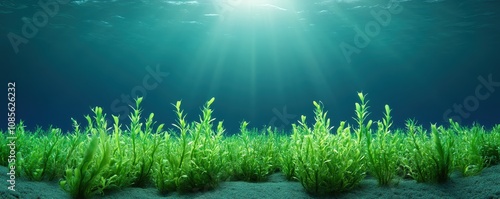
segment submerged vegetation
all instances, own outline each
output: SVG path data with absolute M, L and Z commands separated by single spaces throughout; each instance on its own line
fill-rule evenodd
M 336 136 L 330 133 L 331 128 L 329 119 L 327 119 L 327 115 L 323 110 L 323 106 L 314 101 L 315 111 L 315 123 L 311 129 L 306 123 L 306 117 L 302 116 L 299 125 L 293 125 L 292 144 L 291 151 L 295 152 L 293 156 L 293 160 L 295 164 L 295 176 L 302 184 L 306 191 L 312 194 L 319 195 L 337 193 L 347 191 L 353 188 L 364 178 L 365 172 L 365 163 L 360 142 L 352 137 L 349 127 L 345 127 L 343 122 L 337 130 Z
M 124 126 L 119 123 L 118 116 L 111 115 L 113 124 L 108 126 L 106 115 L 100 107 L 92 108 L 93 116 L 85 116 L 87 124 L 85 128 L 73 119 L 74 132 L 64 134 L 57 128 L 41 129 L 31 132 L 25 130 L 21 121 L 16 128 L 17 143 L 15 169 L 16 175 L 35 181 L 48 180 L 59 180 L 60 187 L 65 190 L 74 198 L 89 198 L 96 194 L 104 194 L 109 190 L 132 186 L 140 187 L 155 186 L 162 195 L 172 192 L 187 193 L 215 189 L 221 181 L 236 180 L 259 182 L 266 181 L 270 174 L 280 171 L 290 180 L 299 181 L 307 192 L 314 195 L 325 195 L 341 193 L 356 188 L 367 174 L 376 178 L 380 186 L 395 186 L 400 178 L 411 178 L 422 183 L 442 183 L 447 181 L 452 172 L 457 171 L 466 176 L 476 175 L 486 167 L 500 163 L 500 124 L 489 131 L 476 124 L 471 127 L 464 127 L 451 120 L 448 127 L 431 124 L 428 131 L 413 120 L 407 120 L 405 129 L 391 129 L 392 123 L 391 108 L 385 104 L 384 117 L 378 121 L 369 120 L 368 101 L 365 94 L 358 93 L 360 102 L 355 104 L 355 125 L 351 125 L 346 121 L 341 121 L 336 129 L 332 125 L 321 102 L 314 102 L 314 122 L 308 124 L 304 115 L 292 127 L 292 134 L 286 134 L 271 128 L 261 130 L 248 128 L 249 122 L 243 121 L 240 126 L 240 134 L 224 136 L 223 122 L 216 122 L 211 108 L 214 98 L 210 99 L 203 107 L 198 121 L 188 122 L 180 101 L 173 104 L 177 119 L 172 129 L 164 130 L 164 124 L 155 124 L 154 113 L 143 119 L 140 105 L 143 98 L 138 98 L 129 117 L 130 123 Z M 0 151 L 0 166 L 10 166 L 6 157 L 11 153 L 3 146 Z M 6 146 L 9 141 L 4 131 L 0 137 L 0 144 Z

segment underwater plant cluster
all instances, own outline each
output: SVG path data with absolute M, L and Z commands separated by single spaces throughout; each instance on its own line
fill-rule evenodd
M 108 124 L 107 116 L 100 107 L 92 108 L 93 116 L 85 115 L 86 126 L 84 127 L 72 118 L 74 130 L 66 134 L 57 128 L 41 129 L 31 132 L 25 130 L 21 121 L 16 128 L 17 160 L 15 164 L 15 174 L 33 181 L 59 181 L 59 185 L 73 198 L 90 198 L 97 194 L 104 194 L 108 191 L 132 186 L 137 187 L 155 186 L 160 194 L 197 192 L 216 189 L 221 182 L 231 180 L 264 182 L 271 173 L 282 172 L 288 180 L 300 182 L 306 191 L 312 195 L 328 195 L 346 192 L 356 188 L 367 175 L 375 177 L 380 186 L 395 186 L 401 178 L 409 178 L 422 183 L 446 183 L 452 172 L 458 171 L 465 176 L 479 175 L 483 168 L 500 163 L 500 124 L 488 130 L 477 124 L 470 127 L 464 127 L 451 120 L 448 127 L 432 124 L 428 130 L 413 120 L 406 120 L 406 129 L 391 129 L 392 123 L 391 108 L 386 104 L 384 116 L 381 120 L 374 121 L 369 119 L 369 108 L 366 94 L 358 93 L 359 102 L 355 104 L 355 125 L 342 121 L 337 128 L 333 127 L 321 102 L 314 102 L 314 123 L 308 124 L 306 116 L 302 116 L 292 127 L 292 133 L 279 132 L 275 129 L 248 129 L 248 121 L 241 122 L 239 134 L 224 136 L 223 121 L 216 122 L 212 115 L 213 111 L 210 107 L 215 99 L 210 99 L 203 107 L 198 121 L 187 122 L 179 100 L 173 105 L 177 119 L 171 129 L 155 122 L 153 113 L 144 118 L 140 106 L 143 98 L 136 99 L 133 111 L 129 116 L 130 123 L 126 125 L 120 124 L 118 116 L 112 115 L 113 124 Z M 9 149 L 3 146 L 0 150 L 0 166 L 11 166 L 7 160 Z M 4 146 L 8 145 L 7 132 L 2 132 L 0 143 Z

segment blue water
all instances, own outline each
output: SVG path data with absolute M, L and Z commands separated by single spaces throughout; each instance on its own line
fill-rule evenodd
M 144 115 L 154 112 L 158 122 L 169 125 L 175 121 L 172 104 L 181 99 L 189 120 L 197 120 L 203 103 L 213 97 L 217 98 L 213 105 L 216 120 L 223 120 L 228 133 L 234 133 L 242 120 L 250 121 L 250 127 L 272 126 L 287 129 L 304 114 L 312 122 L 313 100 L 322 101 L 335 127 L 341 119 L 354 124 L 354 104 L 357 100 L 356 92 L 368 93 L 373 120 L 381 120 L 384 105 L 389 104 L 393 110 L 395 127 L 403 127 L 406 119 L 413 118 L 425 125 L 432 123 L 445 124 L 450 117 L 466 125 L 476 122 L 489 126 L 500 122 L 500 75 L 499 66 L 500 24 L 499 3 L 492 0 L 378 1 L 358 0 L 294 1 L 290 0 L 172 1 L 62 1 L 44 7 L 44 1 L 0 1 L 1 59 L 1 84 L 6 86 L 8 81 L 16 81 L 16 118 L 24 120 L 28 128 L 55 126 L 71 131 L 71 117 L 84 124 L 83 115 L 91 114 L 90 107 L 101 106 L 108 115 L 120 115 L 124 124 L 128 123 L 126 115 L 130 113 L 131 99 L 144 95 Z M 5 114 L 0 114 L 0 121 L 7 121 Z M 6 122 L 0 122 L 0 129 L 6 129 Z M 6 106 L 7 100 L 3 97 L 0 102 Z

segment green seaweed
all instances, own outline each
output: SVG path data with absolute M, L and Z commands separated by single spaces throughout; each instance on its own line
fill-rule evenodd
M 389 129 L 392 124 L 392 118 L 390 115 L 391 110 L 388 105 L 385 105 L 385 118 L 383 118 L 382 122 L 377 122 L 378 126 L 375 138 L 372 138 L 371 133 L 366 134 L 367 149 L 367 153 L 369 165 L 369 169 L 370 173 L 374 175 L 377 180 L 379 185 L 383 186 L 387 186 L 393 183 L 393 179 L 395 178 L 397 169 L 399 165 L 399 160 L 400 154 L 398 153 L 401 148 L 401 135 L 397 134 L 393 134 Z
M 349 191 L 357 187 L 360 181 L 368 174 L 376 178 L 380 186 L 397 185 L 397 174 L 403 177 L 410 177 L 418 182 L 435 183 L 447 182 L 452 171 L 460 171 L 464 176 L 477 175 L 486 167 L 500 163 L 500 124 L 489 130 L 476 124 L 471 127 L 462 126 L 450 120 L 449 128 L 432 124 L 428 131 L 413 120 L 406 120 L 406 129 L 392 129 L 392 110 L 386 104 L 383 120 L 373 122 L 369 118 L 367 94 L 358 93 L 360 102 L 355 103 L 354 126 L 342 120 L 336 129 L 332 126 L 322 103 L 314 101 L 314 124 L 308 124 L 304 115 L 292 127 L 292 135 L 280 134 L 270 127 L 260 130 L 247 128 L 249 123 L 245 121 L 241 123 L 240 133 L 229 137 L 222 136 L 225 132 L 222 121 L 215 124 L 211 107 L 215 99 L 210 99 L 203 107 L 198 121 L 187 122 L 185 113 L 181 108 L 181 100 L 173 105 L 177 120 L 172 129 L 164 130 L 164 124 L 156 124 L 153 112 L 143 119 L 140 107 L 143 98 L 137 98 L 129 116 L 130 124 L 123 130 L 118 116 L 112 115 L 113 126 L 108 127 L 106 116 L 100 107 L 92 108 L 93 116 L 86 115 L 87 126 L 83 128 L 73 119 L 73 131 L 64 135 L 58 128 L 38 129 L 33 133 L 25 130 L 22 120 L 15 129 L 17 162 L 9 164 L 6 158 L 0 159 L 3 165 L 16 166 L 14 175 L 34 180 L 60 180 L 60 187 L 65 190 L 74 198 L 89 198 L 96 194 L 106 194 L 107 190 L 133 186 L 144 187 L 153 183 L 161 194 L 173 192 L 185 193 L 210 190 L 216 188 L 222 180 L 242 180 L 254 182 L 265 181 L 271 172 L 282 171 L 288 180 L 298 180 L 307 192 L 313 195 L 330 195 Z M 9 157 L 10 151 L 4 147 L 0 151 L 1 157 Z M 0 143 L 7 144 L 7 132 L 2 132 Z M 376 124 L 375 129 L 370 126 Z
M 110 185 L 111 179 L 107 179 L 102 176 L 108 167 L 111 159 L 112 151 L 109 140 L 109 137 L 106 132 L 106 123 L 102 112 L 102 108 L 97 107 L 92 111 L 96 114 L 95 119 L 97 128 L 93 128 L 92 122 L 89 122 L 89 127 L 86 131 L 90 131 L 91 135 L 90 141 L 84 148 L 83 158 L 78 158 L 75 162 L 77 166 L 69 165 L 65 173 L 64 180 L 60 181 L 60 185 L 65 191 L 69 192 L 72 198 L 89 198 L 98 193 L 102 193 Z
M 180 109 L 181 101 L 179 101 L 174 105 L 176 114 L 178 118 L 177 123 L 173 125 L 180 131 L 180 135 L 175 142 L 168 142 L 161 145 L 160 154 L 163 154 L 162 160 L 156 162 L 154 169 L 155 183 L 161 194 L 175 191 L 182 193 L 210 190 L 218 186 L 220 181 L 226 170 L 225 162 L 228 152 L 223 151 L 222 142 L 222 135 L 224 131 L 221 121 L 218 124 L 215 131 L 213 129 L 213 122 L 215 119 L 211 117 L 213 111 L 209 106 L 214 102 L 215 98 L 211 98 L 203 107 L 199 122 L 195 122 L 188 124 L 185 120 L 185 116 L 182 109 Z
M 45 179 L 49 180 L 53 180 L 61 176 L 64 170 L 64 165 L 60 163 L 64 162 L 64 155 L 61 150 L 57 149 L 64 147 L 64 141 L 62 135 L 61 130 L 56 128 L 49 128 L 49 129 L 46 135 L 43 130 L 39 128 L 25 144 L 28 146 L 32 146 L 32 150 L 26 151 L 24 153 L 20 153 L 19 158 L 19 165 L 21 165 L 22 175 L 26 176 L 29 180 L 40 181 Z
M 234 180 L 240 180 L 252 182 L 259 182 L 266 181 L 269 174 L 273 173 L 276 169 L 278 163 L 275 159 L 277 148 L 275 141 L 276 137 L 275 133 L 269 128 L 267 130 L 267 136 L 265 131 L 260 135 L 257 129 L 251 130 L 247 129 L 248 122 L 243 121 L 240 126 L 240 130 L 241 134 L 228 142 L 230 157 L 228 162 L 231 162 L 232 174 Z
M 345 122 L 341 123 L 335 136 L 329 132 L 334 128 L 330 126 L 330 119 L 327 119 L 326 114 L 323 110 L 322 104 L 313 101 L 315 108 L 315 122 L 312 128 L 308 127 L 305 116 L 301 116 L 301 120 L 298 125 L 293 124 L 292 145 L 292 151 L 294 151 L 294 161 L 296 165 L 295 171 L 296 177 L 308 193 L 315 195 L 325 195 L 339 193 L 348 191 L 356 187 L 365 175 L 365 165 L 360 143 L 351 136 L 350 128 L 345 126 Z
M 412 177 L 418 182 L 445 183 L 449 178 L 449 176 L 453 170 L 454 162 L 454 158 L 453 154 L 455 149 L 453 145 L 457 136 L 452 131 L 444 129 L 444 127 L 440 126 L 438 127 L 434 124 L 431 125 L 430 139 L 427 135 L 427 132 L 420 126 L 415 125 L 414 121 L 408 120 L 407 125 L 409 137 L 408 137 L 407 142 L 410 147 L 406 149 L 406 154 L 411 158 L 405 159 L 406 168 L 408 168 Z

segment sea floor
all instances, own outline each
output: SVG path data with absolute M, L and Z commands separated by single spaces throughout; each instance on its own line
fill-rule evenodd
M 326 198 L 420 198 L 424 199 L 439 198 L 451 198 L 456 199 L 460 198 L 469 199 L 473 198 L 496 199 L 500 199 L 500 165 L 486 168 L 478 176 L 464 177 L 457 174 L 453 174 L 449 182 L 444 184 L 433 184 L 417 183 L 413 180 L 400 180 L 398 185 L 384 188 L 378 187 L 375 179 L 368 177 L 361 182 L 359 187 L 347 193 L 335 196 L 330 196 Z M 259 183 L 237 182 L 222 182 L 219 188 L 211 191 L 184 195 L 179 195 L 175 193 L 160 196 L 154 187 L 144 188 L 127 188 L 108 193 L 104 196 L 96 196 L 95 198 L 117 199 L 126 198 L 148 199 L 149 198 L 169 198 L 228 199 L 261 199 L 265 198 L 288 199 L 315 198 L 306 193 L 299 182 L 294 182 L 286 181 L 281 173 L 271 175 L 268 182 Z M 16 180 L 15 192 L 7 189 L 8 183 L 3 179 L 1 183 L 3 187 L 0 192 L 0 198 L 10 199 L 19 198 L 35 199 L 33 198 L 48 199 L 70 198 L 68 194 L 60 188 L 57 182 L 35 182 L 27 181 L 21 178 Z M 0 167 L 0 171 L 4 179 L 7 172 L 7 167 Z

